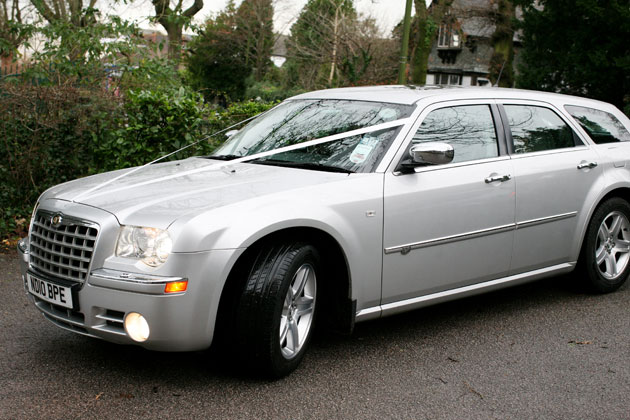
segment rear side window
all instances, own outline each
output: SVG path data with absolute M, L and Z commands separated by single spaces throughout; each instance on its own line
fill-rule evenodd
M 620 121 L 613 115 L 607 112 L 591 108 L 576 106 L 566 105 L 565 108 L 571 115 L 581 126 L 596 144 L 630 141 L 630 134 Z
M 547 108 L 537 106 L 523 105 L 504 105 L 512 135 L 514 146 L 514 152 L 518 154 L 549 150 L 573 147 L 575 143 L 572 129 L 554 112 Z
M 411 145 L 428 142 L 441 142 L 450 144 L 454 150 L 454 158 L 452 163 L 489 158 L 498 156 L 497 137 L 491 111 L 489 105 L 466 105 L 437 109 L 428 114 L 415 134 Z

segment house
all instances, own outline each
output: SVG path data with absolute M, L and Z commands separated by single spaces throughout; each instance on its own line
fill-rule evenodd
M 281 34 L 274 34 L 274 42 L 270 58 L 276 67 L 281 67 L 287 59 L 287 49 L 286 44 L 289 38 L 287 35 Z
M 160 58 L 168 56 L 168 37 L 166 33 L 159 29 L 141 29 L 141 35 L 144 40 L 149 42 L 155 46 L 155 49 L 151 50 L 152 54 Z M 185 48 L 188 43 L 193 39 L 193 35 L 186 33 L 182 33 L 182 47 Z
M 426 85 L 438 85 L 489 86 L 490 61 L 493 54 L 491 39 L 496 27 L 491 16 L 496 7 L 496 1 L 490 0 L 454 0 L 438 29 L 437 38 L 434 40 L 428 61 Z M 515 63 L 520 44 L 517 32 L 514 37 Z

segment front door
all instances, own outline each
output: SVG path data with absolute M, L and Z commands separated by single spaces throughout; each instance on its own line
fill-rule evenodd
M 423 142 L 441 142 L 451 144 L 456 155 L 450 164 L 420 167 L 412 174 L 389 173 L 385 174 L 384 197 L 384 252 L 382 305 L 506 276 L 509 268 L 514 235 L 515 195 L 512 165 L 504 147 L 502 131 L 495 128 L 495 121 L 499 120 L 497 108 L 488 103 L 467 103 L 459 105 L 435 105 L 421 114 L 421 123 L 407 147 Z

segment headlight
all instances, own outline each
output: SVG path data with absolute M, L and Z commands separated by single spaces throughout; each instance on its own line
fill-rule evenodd
M 156 228 L 128 226 L 123 226 L 119 234 L 116 249 L 116 256 L 140 259 L 139 260 L 152 267 L 156 267 L 164 263 L 167 259 L 172 249 L 172 241 L 167 231 Z

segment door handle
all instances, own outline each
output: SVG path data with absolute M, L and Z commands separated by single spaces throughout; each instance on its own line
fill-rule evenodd
M 509 174 L 505 174 L 507 175 L 488 176 L 490 177 L 485 178 L 485 183 L 499 182 L 503 182 L 507 181 L 511 179 L 511 175 Z
M 593 162 L 582 162 L 576 166 L 578 170 L 589 168 L 591 169 L 596 167 L 598 166 L 597 162 Z

